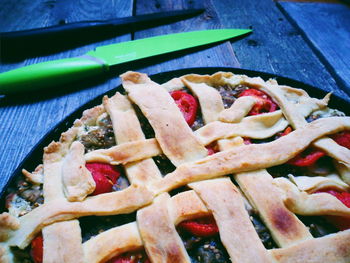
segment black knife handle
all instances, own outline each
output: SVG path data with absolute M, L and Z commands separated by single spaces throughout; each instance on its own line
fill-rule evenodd
M 53 26 L 42 28 L 10 32 L 6 32 L 0 33 L 0 37 L 1 41 L 10 42 L 32 40 L 36 40 L 36 39 L 40 40 L 53 37 L 57 37 L 60 35 L 67 35 L 84 32 L 93 28 L 96 29 L 109 29 L 113 28 L 113 24 L 108 22 L 100 21 L 89 21 L 85 22 L 79 22 Z
M 125 17 L 106 20 L 84 21 L 27 30 L 0 33 L 0 61 L 20 61 L 25 58 L 46 55 L 78 47 L 86 44 L 90 44 L 120 35 L 160 25 L 174 22 L 200 14 L 205 9 L 189 9 L 187 10 L 180 10 Z
M 127 28 L 129 32 L 139 27 L 155 26 L 151 23 L 158 23 L 158 24 L 170 22 L 182 19 L 188 16 L 193 16 L 203 12 L 205 9 L 190 9 L 188 10 L 181 10 L 149 14 L 129 17 L 119 18 L 107 20 L 85 21 L 66 24 L 26 30 L 0 33 L 0 40 L 6 42 L 13 42 L 31 40 L 40 40 L 49 39 L 54 37 L 78 34 L 82 34 L 90 31 L 93 32 L 98 32 L 98 30 L 104 30 L 108 31 L 112 29 L 116 31 Z

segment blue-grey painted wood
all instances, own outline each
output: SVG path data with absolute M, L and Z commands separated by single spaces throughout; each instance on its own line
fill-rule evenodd
M 294 23 L 298 26 L 309 43 L 329 70 L 339 86 L 345 90 L 350 95 L 350 7 L 343 4 L 317 3 L 304 3 L 280 2 L 279 4 L 281 8 Z
M 153 0 L 151 1 L 136 1 L 136 14 L 145 14 L 155 12 L 159 12 L 176 9 L 199 8 L 204 8 L 207 10 L 201 15 L 193 18 L 168 25 L 161 26 L 146 30 L 140 31 L 135 33 L 135 39 L 138 39 L 157 35 L 207 29 L 213 29 L 224 28 L 225 26 L 221 24 L 218 13 L 216 13 L 212 2 L 207 0 L 205 1 L 196 0 L 190 1 L 183 1 Z M 153 74 L 166 71 L 192 67 L 208 67 L 212 66 L 231 67 L 241 67 L 236 57 L 229 41 L 209 47 L 201 48 L 192 52 L 181 52 L 180 55 L 168 55 L 166 60 L 160 60 L 155 64 L 150 64 L 140 65 L 140 70 L 148 74 Z
M 345 92 L 341 91 L 331 75 L 310 47 L 305 42 L 300 33 L 284 16 L 273 1 L 269 0 L 250 1 L 242 0 L 231 0 L 227 1 L 217 0 L 195 1 L 181 1 L 156 0 L 152 1 L 136 1 L 136 8 L 137 14 L 180 8 L 198 7 L 205 6 L 206 12 L 199 17 L 165 26 L 160 27 L 135 33 L 135 38 L 141 38 L 169 32 L 178 32 L 206 28 L 253 28 L 252 34 L 240 40 L 231 42 L 231 47 L 227 49 L 227 43 L 219 46 L 163 62 L 159 62 L 155 65 L 147 65 L 140 69 L 148 73 L 153 73 L 185 67 L 206 65 L 211 66 L 236 66 L 235 60 L 239 60 L 239 65 L 243 68 L 273 73 L 296 79 L 318 87 L 327 91 L 331 91 L 340 96 L 350 98 Z
M 12 98 L 8 97 L 0 98 L 0 191 L 8 178 L 32 148 L 41 138 L 59 122 L 84 103 L 120 84 L 117 74 L 114 78 L 82 82 L 74 84 L 76 89 L 69 91 L 56 91 L 49 93 L 23 94 Z M 23 0 L 15 1 L 0 1 L 0 31 L 8 31 L 34 28 L 44 26 L 55 25 L 62 20 L 69 22 L 131 16 L 133 5 L 132 1 L 118 0 L 92 0 L 88 1 L 66 0 L 49 1 L 43 0 Z M 97 46 L 131 40 L 131 34 L 127 34 L 84 46 L 48 55 L 25 59 L 17 62 L 0 63 L 0 73 L 9 70 L 34 63 L 57 59 L 77 56 L 83 54 Z M 22 47 L 25 48 L 25 42 Z
M 331 91 L 340 96 L 349 97 L 346 93 L 340 90 L 335 81 L 323 64 L 306 43 L 298 29 L 293 26 L 285 17 L 281 12 L 274 1 L 268 0 L 251 1 L 241 0 L 232 0 L 226 1 L 216 0 L 212 0 L 214 10 L 219 16 L 220 22 L 226 27 L 242 27 L 251 26 L 253 30 L 253 34 L 248 37 L 233 43 L 233 48 L 238 60 L 243 68 L 251 69 L 273 73 L 299 80 L 327 91 Z

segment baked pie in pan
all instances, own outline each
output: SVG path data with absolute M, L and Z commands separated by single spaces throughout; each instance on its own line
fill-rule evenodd
M 273 78 L 267 81 L 227 72 L 218 72 L 212 75 L 185 75 L 161 84 L 154 82 L 145 73 L 127 72 L 121 76 L 125 92 L 103 98 L 102 104 L 83 112 L 83 116 L 55 142 L 51 142 L 44 150 L 42 163 L 33 171 L 23 170 L 23 176 L 17 180 L 16 186 L 7 188 L 6 211 L 0 215 L 0 262 L 107 262 L 111 263 L 132 262 L 311 262 L 350 262 L 350 118 L 340 111 L 327 107 L 330 94 L 321 99 L 311 98 L 305 90 L 278 84 Z

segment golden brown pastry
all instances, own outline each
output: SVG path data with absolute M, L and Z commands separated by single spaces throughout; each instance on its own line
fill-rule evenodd
M 23 175 L 16 188 L 11 189 L 6 199 L 6 210 L 0 216 L 0 262 L 109 262 L 238 262 L 299 262 L 306 263 L 350 261 L 350 195 L 349 191 L 350 173 L 350 117 L 328 106 L 330 94 L 321 99 L 311 98 L 304 90 L 279 84 L 274 80 L 263 80 L 221 71 L 210 76 L 192 74 L 175 78 L 163 84 L 154 82 L 145 73 L 127 72 L 121 76 L 125 93 L 119 92 L 109 98 L 105 95 L 101 105 L 85 111 L 79 120 L 55 142 L 51 142 L 44 150 L 43 162 L 32 172 L 23 169 Z

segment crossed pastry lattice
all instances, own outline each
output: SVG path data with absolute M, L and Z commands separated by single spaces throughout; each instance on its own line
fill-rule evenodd
M 350 151 L 324 136 L 350 128 L 350 117 L 330 117 L 307 123 L 305 119 L 311 112 L 327 106 L 329 95 L 321 100 L 312 98 L 303 90 L 279 85 L 273 80 L 265 82 L 261 79 L 220 72 L 211 76 L 187 75 L 160 85 L 152 81 L 144 74 L 128 72 L 121 76 L 128 96 L 117 93 L 111 98 L 104 97 L 102 105 L 85 111 L 82 118 L 74 123 L 73 127 L 61 135 L 60 142 L 53 142 L 44 150 L 43 165 L 44 175 L 44 204 L 18 219 L 6 213 L 1 214 L 2 225 L 0 229 L 2 260 L 11 261 L 10 246 L 26 247 L 38 232 L 42 231 L 44 242 L 44 262 L 104 262 L 125 252 L 145 248 L 151 262 L 191 262 L 175 226 L 185 220 L 209 215 L 213 215 L 218 226 L 221 240 L 233 262 L 350 262 L 350 229 L 318 238 L 313 238 L 308 229 L 295 215 L 331 215 L 350 216 L 350 210 L 334 196 L 324 193 L 310 195 L 285 178 L 274 178 L 264 169 L 286 162 L 311 144 L 323 150 L 334 159 L 343 182 L 349 183 Z M 94 190 L 94 181 L 85 166 L 85 162 L 103 162 L 115 165 L 123 165 L 131 185 L 124 190 L 93 196 L 87 196 Z M 255 102 L 253 98 L 246 97 L 238 98 L 230 108 L 225 109 L 219 92 L 215 87 L 219 85 L 236 85 L 240 84 L 264 91 L 279 105 L 280 110 L 256 116 L 246 116 Z M 106 114 L 110 115 L 117 145 L 107 149 L 96 150 L 84 154 L 84 147 L 77 139 L 83 127 L 96 125 L 97 119 Z M 81 230 L 77 218 L 90 215 L 113 215 L 130 213 L 137 210 L 137 221 L 107 230 L 82 243 Z M 183 84 L 198 98 L 205 126 L 193 132 L 187 124 L 168 91 L 183 88 Z M 279 248 L 269 250 L 264 247 L 255 230 L 245 206 L 246 198 L 258 212 Z M 242 137 L 261 139 L 268 138 L 285 129 L 289 124 L 294 128 L 293 132 L 269 143 L 244 145 Z M 146 139 L 132 104 L 136 104 L 148 120 L 155 132 L 155 138 Z M 152 157 L 164 154 L 177 168 L 163 177 Z M 205 146 L 216 141 L 221 151 L 209 157 Z M 169 191 L 185 185 L 192 189 L 170 197 Z M 232 183 L 228 174 L 233 174 L 239 188 Z M 325 178 L 326 183 L 335 185 L 337 181 Z

